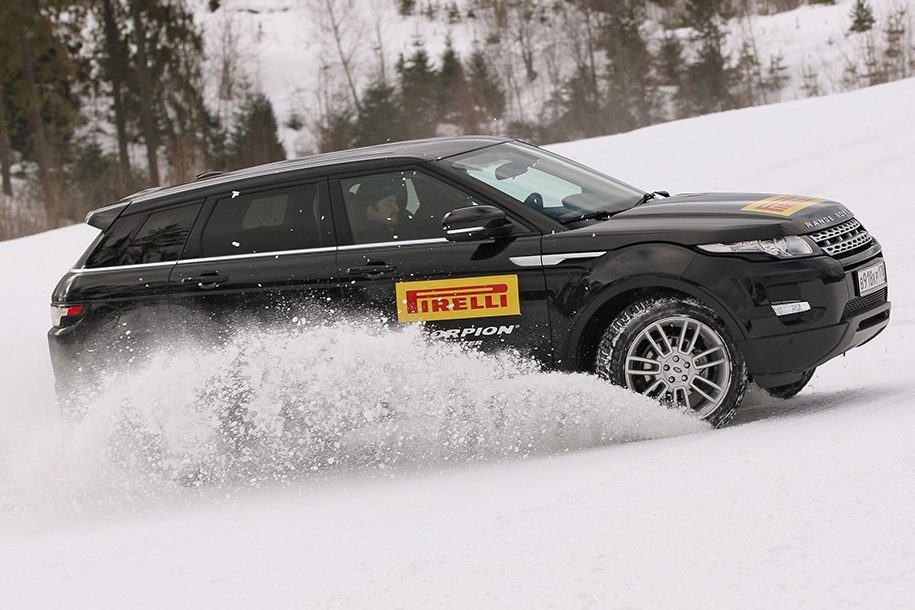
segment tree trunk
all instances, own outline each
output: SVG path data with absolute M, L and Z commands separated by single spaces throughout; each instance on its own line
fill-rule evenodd
M 341 28 L 343 19 L 349 15 L 339 17 L 335 11 L 335 3 L 330 0 L 325 0 L 325 8 L 330 19 L 330 24 L 336 47 L 344 72 L 356 110 L 361 113 L 362 110 L 358 93 L 355 85 L 350 62 L 352 57 L 346 53 L 343 47 L 343 32 Z M 342 10 L 347 11 L 352 11 L 353 9 L 351 5 L 347 3 Z
M 22 84 L 25 94 L 26 119 L 30 132 L 30 140 L 38 167 L 38 176 L 47 214 L 47 220 L 53 225 L 59 225 L 67 216 L 61 208 L 60 193 L 58 186 L 59 174 L 41 115 L 42 100 L 37 86 L 31 47 L 24 27 L 17 31 L 21 54 Z
M 157 186 L 160 182 L 157 157 L 158 145 L 157 122 L 155 114 L 155 103 L 152 91 L 152 86 L 147 56 L 146 39 L 146 30 L 139 7 L 139 0 L 130 0 L 130 10 L 134 28 L 135 42 L 137 46 L 137 71 L 139 91 L 142 102 L 140 110 L 142 127 L 146 144 L 149 173 L 149 181 L 151 186 Z
M 119 154 L 119 187 L 125 191 L 131 188 L 129 184 L 131 173 L 126 126 L 125 110 L 122 95 L 122 85 L 124 81 L 124 62 L 119 50 L 121 39 L 111 0 L 102 0 L 102 5 L 109 76 L 111 85 Z
M 7 126 L 7 120 L 4 96 L 0 92 L 0 174 L 2 174 L 2 193 L 8 196 L 13 196 L 11 179 L 12 149 Z

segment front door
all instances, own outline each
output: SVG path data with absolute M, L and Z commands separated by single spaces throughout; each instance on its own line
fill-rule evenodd
M 330 183 L 338 229 L 338 268 L 344 283 L 344 298 L 347 308 L 401 323 L 423 323 L 432 338 L 471 342 L 484 349 L 512 347 L 547 364 L 552 361 L 548 310 L 543 270 L 518 265 L 510 260 L 516 257 L 540 257 L 541 234 L 510 215 L 514 227 L 508 237 L 467 242 L 451 242 L 444 238 L 441 219 L 453 209 L 490 203 L 443 178 L 419 167 L 343 177 Z

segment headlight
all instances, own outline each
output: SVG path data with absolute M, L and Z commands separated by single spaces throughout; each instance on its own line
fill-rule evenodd
M 813 246 L 806 240 L 798 236 L 788 236 L 765 240 L 758 240 L 729 243 L 720 243 L 700 245 L 698 247 L 706 252 L 731 254 L 748 253 L 762 253 L 778 258 L 794 258 L 812 255 L 815 251 Z

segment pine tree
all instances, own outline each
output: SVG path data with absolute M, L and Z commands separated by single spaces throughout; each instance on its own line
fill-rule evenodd
M 320 152 L 327 152 L 347 149 L 353 145 L 354 131 L 354 114 L 352 109 L 343 104 L 336 107 L 321 119 L 317 127 L 317 147 Z
M 64 196 L 66 178 L 65 168 L 71 156 L 73 135 L 81 120 L 78 95 L 79 67 L 73 58 L 79 44 L 76 32 L 80 24 L 60 18 L 67 6 L 52 0 L 35 0 L 31 2 L 0 3 L 0 41 L 0 81 L 6 136 L 0 131 L 0 139 L 8 139 L 9 156 L 4 163 L 8 168 L 14 150 L 19 151 L 25 160 L 35 162 L 38 185 L 48 223 L 52 226 L 78 219 L 79 213 L 74 201 Z M 80 14 L 75 10 L 69 17 Z M 8 148 L 4 142 L 0 149 Z
M 420 42 L 408 60 L 401 56 L 396 67 L 400 80 L 400 106 L 402 115 L 410 117 L 408 128 L 408 136 L 414 138 L 435 136 L 437 126 L 441 119 L 441 111 L 439 105 L 439 76 L 430 63 L 428 53 Z
M 204 54 L 203 36 L 194 21 L 192 13 L 182 0 L 160 3 L 155 15 L 161 38 L 151 46 L 154 53 L 153 74 L 157 78 L 163 141 L 168 162 L 170 182 L 186 182 L 209 165 L 208 157 L 216 120 L 206 106 L 203 96 L 202 58 Z
M 234 169 L 286 159 L 285 151 L 277 136 L 277 123 L 273 108 L 269 99 L 260 92 L 247 95 L 236 117 L 234 126 L 230 134 L 225 162 L 225 169 Z
M 404 120 L 395 90 L 385 82 L 379 79 L 365 90 L 361 98 L 360 109 L 353 128 L 353 144 L 357 146 L 363 146 L 404 139 L 407 131 L 404 124 Z
M 139 139 L 145 147 L 146 184 L 159 184 L 165 179 L 175 182 L 186 181 L 209 164 L 211 149 L 217 148 L 215 119 L 205 105 L 203 97 L 204 86 L 201 67 L 204 55 L 203 37 L 186 0 L 100 0 L 96 5 L 99 39 L 93 59 L 97 66 L 95 70 L 107 83 L 117 130 L 121 173 L 131 173 L 127 143 Z M 163 170 L 162 159 L 167 163 L 167 176 Z
M 650 123 L 656 106 L 656 91 L 651 79 L 651 56 L 640 28 L 645 19 L 645 0 L 620 0 L 608 14 L 603 45 L 607 56 L 607 97 L 605 130 L 609 133 L 630 130 Z
M 734 93 L 735 105 L 739 107 L 749 106 L 766 101 L 762 98 L 763 92 L 763 87 L 759 57 L 749 42 L 744 41 L 741 46 L 740 51 L 734 71 L 735 76 L 734 83 Z
M 606 127 L 604 97 L 601 93 L 590 67 L 586 65 L 579 65 L 574 75 L 565 81 L 556 102 L 559 108 L 559 115 L 550 129 L 549 139 L 577 139 L 606 134 Z
M 686 7 L 686 24 L 693 29 L 692 42 L 699 47 L 694 61 L 687 65 L 685 78 L 679 93 L 681 109 L 687 115 L 715 112 L 734 107 L 734 101 L 731 94 L 733 71 L 723 50 L 725 34 L 720 22 L 726 17 L 726 0 L 688 0 Z
M 784 64 L 784 58 L 780 52 L 772 56 L 771 55 L 766 77 L 763 82 L 764 88 L 770 92 L 779 92 L 785 85 L 789 78 L 787 74 L 788 67 Z
M 873 9 L 867 0 L 856 0 L 851 10 L 850 15 L 852 22 L 849 29 L 849 33 L 861 33 L 871 30 L 875 24 L 875 19 Z
M 490 68 L 485 55 L 480 49 L 476 49 L 471 53 L 466 70 L 470 91 L 470 102 L 467 106 L 464 116 L 465 126 L 465 133 L 492 133 L 491 123 L 503 117 L 505 110 L 505 93 L 499 80 Z
M 667 86 L 680 87 L 684 66 L 683 51 L 683 47 L 682 43 L 677 35 L 672 33 L 667 33 L 662 40 L 658 53 L 657 60 L 658 72 L 661 84 Z
M 13 195 L 11 169 L 13 161 L 13 150 L 8 127 L 8 114 L 6 108 L 6 94 L 3 86 L 0 90 L 0 181 L 2 181 L 2 193 L 10 197 Z M 2 78 L 2 70 L 0 70 L 0 82 L 4 82 Z
M 160 184 L 158 153 L 160 130 L 158 106 L 153 90 L 153 79 L 151 72 L 148 46 L 150 37 L 147 31 L 151 21 L 148 14 L 156 8 L 154 0 L 128 0 L 129 13 L 133 30 L 133 42 L 136 50 L 132 68 L 136 77 L 139 100 L 138 108 L 147 157 L 148 184 L 154 186 Z
M 416 7 L 416 0 L 398 0 L 398 13 L 402 16 L 406 17 L 412 15 Z
M 884 62 L 888 80 L 896 80 L 911 76 L 915 63 L 912 58 L 915 47 L 911 46 L 910 23 L 907 7 L 903 6 L 896 6 L 887 17 L 886 23 L 883 29 L 884 39 Z
M 463 65 L 453 47 L 449 36 L 446 40 L 446 46 L 441 59 L 441 67 L 438 73 L 439 80 L 438 91 L 438 102 L 441 119 L 448 123 L 455 124 L 460 123 L 463 106 L 468 101 L 468 85 Z
M 118 181 L 123 192 L 129 192 L 133 186 L 130 179 L 132 173 L 129 152 L 129 137 L 127 131 L 128 118 L 125 97 L 125 88 L 128 84 L 128 70 L 125 60 L 128 54 L 124 25 L 124 17 L 116 12 L 121 10 L 120 3 L 115 0 L 102 0 L 96 7 L 101 13 L 100 18 L 104 40 L 100 46 L 104 48 L 104 52 L 98 54 L 103 57 L 101 73 L 109 85 L 112 103 L 118 148 L 119 172 Z

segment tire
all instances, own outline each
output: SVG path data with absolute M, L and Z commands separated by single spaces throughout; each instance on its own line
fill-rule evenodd
M 809 382 L 815 372 L 816 368 L 805 370 L 801 379 L 793 383 L 764 389 L 771 396 L 778 398 L 787 399 L 791 398 L 800 392 Z
M 613 383 L 656 399 L 669 406 L 687 408 L 716 427 L 722 426 L 730 420 L 743 399 L 747 385 L 746 365 L 743 357 L 722 321 L 712 310 L 697 300 L 686 297 L 658 296 L 639 301 L 624 309 L 611 323 L 600 340 L 595 365 L 596 372 Z

